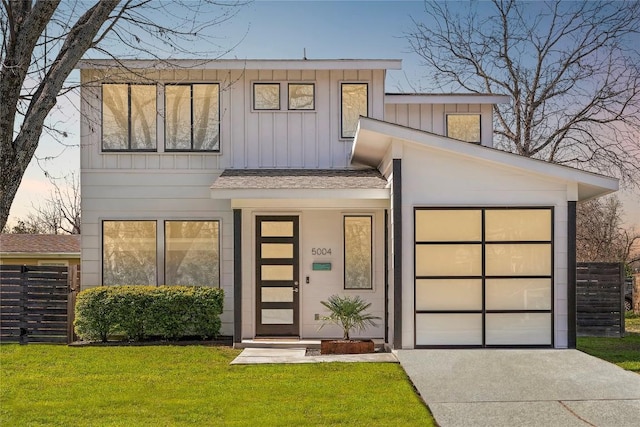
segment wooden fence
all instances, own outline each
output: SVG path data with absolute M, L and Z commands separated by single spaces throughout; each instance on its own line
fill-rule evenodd
M 577 336 L 597 336 L 620 337 L 624 335 L 624 265 L 620 263 L 577 263 Z
M 68 343 L 74 340 L 73 326 L 75 299 L 80 287 L 78 266 L 64 267 L 33 266 L 15 265 L 0 265 L 0 342 L 17 342 L 24 344 L 31 342 L 46 343 Z

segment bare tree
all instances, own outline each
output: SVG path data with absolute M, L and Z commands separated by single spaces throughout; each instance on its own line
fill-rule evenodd
M 495 0 L 488 2 L 465 3 L 466 11 L 460 14 L 460 4 L 425 2 L 425 21 L 414 17 L 414 27 L 406 36 L 412 49 L 421 57 L 430 77 L 430 83 L 440 90 L 510 95 L 511 104 L 495 105 L 497 146 L 518 154 L 617 176 L 626 184 L 640 188 L 640 54 L 638 50 L 638 37 L 640 33 L 640 2 L 520 2 L 513 0 Z
M 622 217 L 623 213 L 622 204 L 616 195 L 591 200 L 578 204 L 577 215 L 577 234 L 576 238 L 577 260 L 581 262 L 623 262 L 630 263 L 634 261 L 635 256 L 632 252 L 632 248 L 635 242 L 640 240 L 640 234 L 631 229 L 625 229 L 622 224 Z
M 62 179 L 49 178 L 52 186 L 49 197 L 39 204 L 32 204 L 33 210 L 24 218 L 18 219 L 16 225 L 9 227 L 5 226 L 5 232 L 25 234 L 81 234 L 81 226 L 80 181 L 76 174 L 72 173 L 71 175 Z
M 210 28 L 231 18 L 245 1 L 180 0 L 174 1 L 152 0 L 99 0 L 92 4 L 86 1 L 34 0 L 2 0 L 0 11 L 0 30 L 2 38 L 0 49 L 0 228 L 4 228 L 14 198 L 26 169 L 34 155 L 43 130 L 60 139 L 66 135 L 46 124 L 47 116 L 55 105 L 58 97 L 66 93 L 65 82 L 78 61 L 88 52 L 111 58 L 113 51 L 125 52 L 120 57 L 145 56 L 155 58 L 182 55 L 201 55 L 193 41 L 199 41 L 198 46 L 207 46 L 205 53 L 211 56 L 212 50 L 220 47 L 218 40 L 208 34 Z

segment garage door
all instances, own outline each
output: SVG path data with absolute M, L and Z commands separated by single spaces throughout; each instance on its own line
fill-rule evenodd
M 415 247 L 415 347 L 449 347 L 453 346 L 476 347 L 552 346 L 553 254 L 553 208 L 415 208 L 414 213 Z

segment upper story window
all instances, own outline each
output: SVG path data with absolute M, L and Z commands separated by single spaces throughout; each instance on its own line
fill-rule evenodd
M 181 84 L 165 86 L 165 151 L 219 151 L 220 118 L 219 97 L 219 84 Z
M 102 147 L 104 151 L 120 151 L 124 150 L 141 151 L 156 151 L 156 86 L 145 84 L 102 84 Z
M 280 83 L 253 83 L 253 106 L 254 110 L 280 110 Z
M 312 83 L 290 83 L 288 86 L 288 110 L 315 110 L 315 85 Z
M 474 143 L 480 143 L 481 128 L 480 123 L 480 114 L 449 114 L 446 116 L 447 126 L 447 136 L 451 138 Z
M 354 138 L 358 122 L 360 116 L 368 116 L 368 83 L 341 83 L 341 138 Z

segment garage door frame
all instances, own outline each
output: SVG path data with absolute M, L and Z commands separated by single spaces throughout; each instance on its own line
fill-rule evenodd
M 555 224 L 555 213 L 554 206 L 415 206 L 413 222 L 414 232 L 414 252 L 413 256 L 414 266 L 413 296 L 414 300 L 414 340 L 415 348 L 553 348 L 555 344 L 554 303 L 555 299 L 554 284 L 554 278 L 555 268 L 554 264 L 555 244 L 554 240 Z M 419 245 L 433 245 L 436 244 L 465 244 L 482 245 L 482 274 L 469 280 L 482 280 L 482 308 L 471 310 L 419 310 L 417 295 L 418 280 L 422 280 L 435 278 L 446 279 L 446 276 L 431 277 L 418 275 L 417 254 Z M 538 275 L 490 276 L 486 274 L 486 246 L 493 244 L 513 244 L 518 245 L 533 244 L 550 245 L 549 275 Z M 417 237 L 417 212 L 424 210 L 457 211 L 464 210 L 481 212 L 481 224 L 482 236 L 480 241 L 467 242 L 463 241 L 435 241 L 427 242 L 419 241 Z M 421 314 L 480 314 L 482 319 L 482 343 L 477 345 L 461 344 L 441 344 L 435 345 L 418 344 L 418 316 Z M 549 299 L 548 309 L 487 310 L 486 281 L 497 278 L 504 279 L 540 278 L 550 280 Z M 549 315 L 550 332 L 550 344 L 487 344 L 487 314 L 499 314 L 502 313 L 541 313 Z M 500 241 L 494 240 L 488 241 L 485 235 L 486 223 L 486 211 L 499 211 L 500 210 L 548 210 L 550 214 L 550 240 L 510 240 Z

